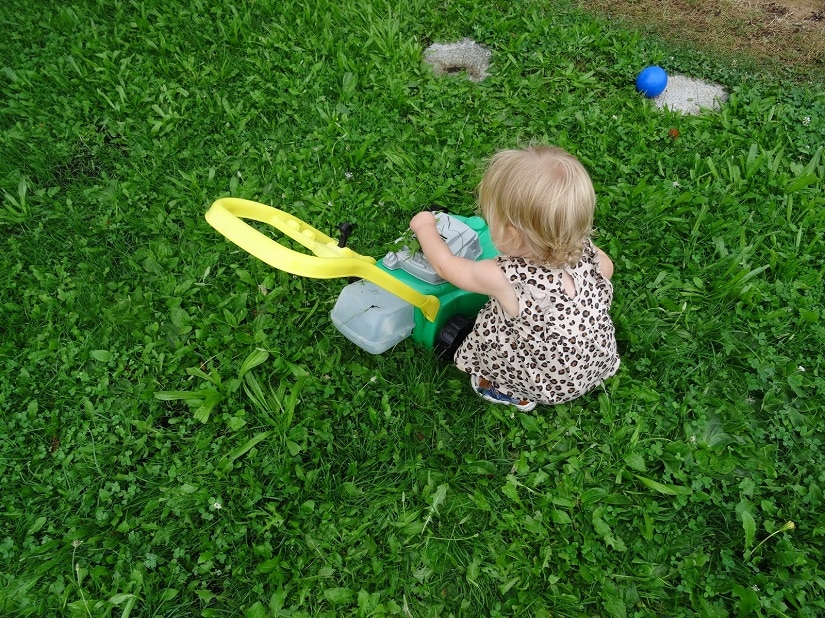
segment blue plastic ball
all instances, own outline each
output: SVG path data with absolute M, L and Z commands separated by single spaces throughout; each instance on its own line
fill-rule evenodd
M 658 66 L 649 66 L 642 70 L 639 74 L 636 80 L 636 89 L 645 96 L 651 98 L 658 96 L 664 91 L 667 85 L 668 78 L 665 70 Z

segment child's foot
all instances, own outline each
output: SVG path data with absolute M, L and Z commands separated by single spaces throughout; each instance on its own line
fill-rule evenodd
M 526 400 L 521 400 L 510 397 L 497 390 L 489 380 L 471 374 L 471 384 L 474 390 L 484 399 L 493 403 L 515 406 L 518 410 L 526 412 L 534 409 L 537 404 Z

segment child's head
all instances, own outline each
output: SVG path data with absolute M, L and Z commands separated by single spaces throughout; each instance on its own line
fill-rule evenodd
M 481 212 L 490 227 L 491 234 L 499 249 L 505 253 L 513 247 L 524 247 L 532 259 L 555 266 L 573 265 L 580 259 L 584 241 L 591 235 L 595 202 L 595 192 L 588 172 L 577 159 L 562 149 L 548 146 L 535 146 L 520 150 L 503 150 L 493 156 L 478 188 L 478 196 Z

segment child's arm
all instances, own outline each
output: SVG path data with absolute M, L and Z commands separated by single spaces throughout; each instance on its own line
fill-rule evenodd
M 594 245 L 599 263 L 601 273 L 608 281 L 612 277 L 614 270 L 614 266 L 612 261 L 607 254 L 603 252 L 600 248 Z
M 410 227 L 418 239 L 425 257 L 439 276 L 457 287 L 467 291 L 483 294 L 496 298 L 508 314 L 514 316 L 518 314 L 518 300 L 515 292 L 494 260 L 484 260 L 476 261 L 454 256 L 438 232 L 434 215 L 430 212 L 421 212 L 411 220 Z

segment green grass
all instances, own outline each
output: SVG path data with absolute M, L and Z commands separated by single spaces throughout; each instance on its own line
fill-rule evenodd
M 3 91 L 0 109 L 0 302 L 4 311 L 0 336 L 0 613 L 19 616 L 736 616 L 816 616 L 825 613 L 823 489 L 825 485 L 823 232 L 825 225 L 822 148 L 825 93 L 805 87 L 762 82 L 698 52 L 672 51 L 558 2 L 473 0 L 389 2 L 262 0 L 246 3 L 79 0 L 65 7 L 11 0 L 0 7 Z M 614 312 L 624 365 L 603 389 L 571 403 L 523 415 L 487 405 L 472 395 L 464 375 L 408 342 L 377 358 L 360 351 L 335 331 L 328 315 L 343 282 L 301 279 L 273 270 L 226 242 L 202 218 L 212 201 L 228 194 L 276 205 L 331 234 L 345 219 L 357 223 L 352 248 L 380 257 L 418 209 L 437 203 L 469 215 L 481 164 L 494 150 L 533 140 L 559 144 L 583 159 L 597 184 L 599 242 L 616 261 Z M 728 85 L 732 98 L 720 113 L 688 118 L 659 111 L 633 91 L 639 68 L 667 58 L 673 69 Z M 478 85 L 458 76 L 435 78 L 421 60 L 425 45 L 469 36 L 491 47 L 492 76 Z

